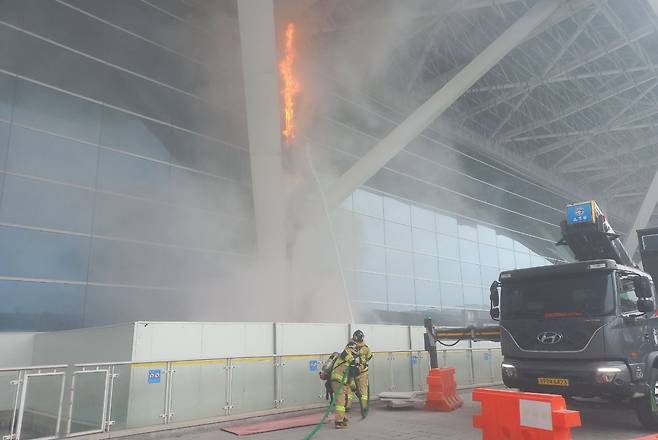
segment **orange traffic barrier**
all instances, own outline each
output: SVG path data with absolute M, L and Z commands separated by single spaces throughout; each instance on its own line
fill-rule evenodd
M 432 411 L 452 411 L 462 406 L 463 402 L 457 393 L 454 368 L 449 368 L 441 369 L 435 368 L 430 370 L 427 377 L 428 391 L 425 404 L 425 409 Z
M 481 388 L 473 391 L 473 400 L 481 402 L 481 414 L 474 416 L 473 425 L 483 431 L 482 440 L 572 440 L 570 429 L 581 426 L 580 415 L 578 411 L 567 410 L 564 397 L 557 395 L 517 392 L 508 390 L 486 389 Z

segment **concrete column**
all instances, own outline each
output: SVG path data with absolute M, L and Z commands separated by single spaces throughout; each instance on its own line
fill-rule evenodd
M 286 200 L 282 165 L 280 105 L 273 0 L 241 0 L 237 1 L 241 42 L 242 62 L 246 104 L 252 183 L 259 257 L 259 263 L 250 283 L 255 292 L 236 292 L 235 295 L 246 295 L 255 301 L 245 305 L 255 314 L 249 319 L 285 320 L 287 282 L 286 235 Z

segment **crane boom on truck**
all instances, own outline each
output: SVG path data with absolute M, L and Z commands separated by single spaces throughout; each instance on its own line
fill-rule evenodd
M 432 367 L 436 367 L 436 342 L 448 345 L 447 341 L 470 340 L 500 341 L 504 359 L 500 369 L 506 386 L 523 390 L 583 397 L 599 397 L 615 401 L 630 401 L 635 408 L 640 422 L 646 427 L 658 431 L 658 321 L 655 308 L 655 289 L 651 274 L 658 275 L 658 229 L 638 231 L 644 272 L 636 266 L 596 202 L 590 201 L 567 206 L 565 219 L 561 224 L 562 239 L 556 245 L 569 245 L 577 262 L 504 271 L 490 287 L 491 316 L 498 324 L 479 327 L 448 328 L 433 325 L 430 319 L 425 321 L 426 332 L 425 341 Z

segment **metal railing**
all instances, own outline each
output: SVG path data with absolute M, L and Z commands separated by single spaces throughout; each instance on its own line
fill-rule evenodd
M 328 354 L 310 354 L 293 356 L 270 355 L 246 357 L 135 362 L 121 362 L 36 366 L 0 369 L 0 436 L 1 440 L 53 439 L 100 433 L 127 431 L 137 428 L 158 430 L 167 425 L 200 424 L 233 416 L 325 405 L 324 385 L 317 375 Z M 407 351 L 375 352 L 370 365 L 371 395 L 384 391 L 424 390 L 429 364 L 426 351 Z M 457 383 L 460 387 L 500 383 L 500 349 L 469 349 L 439 350 L 440 367 L 455 366 Z

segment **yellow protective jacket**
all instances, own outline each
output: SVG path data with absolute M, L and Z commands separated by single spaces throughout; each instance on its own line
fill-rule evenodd
M 332 381 L 336 381 L 340 382 L 344 384 L 351 384 L 353 378 L 350 375 L 349 371 L 350 365 L 354 364 L 355 359 L 352 355 L 348 350 L 344 350 L 341 354 L 336 360 L 333 367 L 331 378 Z
M 368 372 L 368 364 L 373 357 L 373 355 L 369 348 L 364 342 L 359 342 L 361 343 L 357 343 L 358 350 L 357 355 L 357 362 L 359 367 L 359 371 L 362 373 Z

